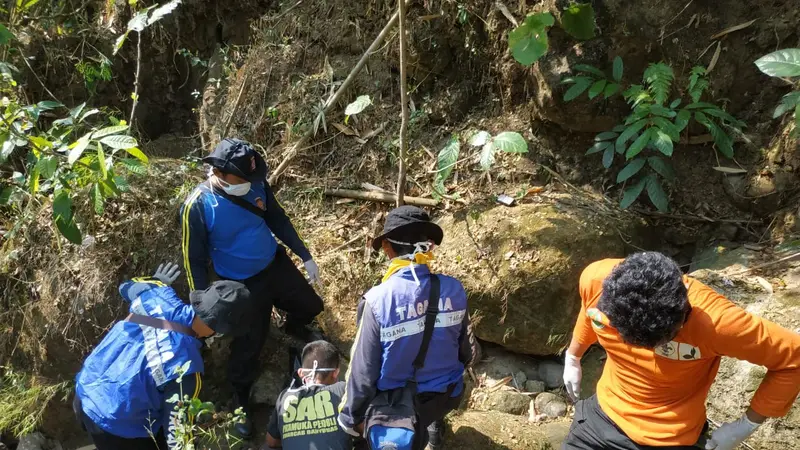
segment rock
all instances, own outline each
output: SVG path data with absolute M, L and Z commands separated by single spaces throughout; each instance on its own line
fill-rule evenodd
M 524 387 L 528 379 L 524 371 L 518 371 L 514 376 L 514 380 L 516 383 L 520 388 Z
M 474 214 L 448 216 L 440 221 L 446 239 L 438 251 L 435 267 L 437 271 L 456 277 L 463 283 L 468 293 L 477 336 L 486 341 L 496 343 L 514 352 L 536 355 L 554 355 L 566 344 L 580 308 L 578 285 L 580 273 L 590 263 L 603 258 L 625 256 L 626 249 L 618 231 L 633 236 L 635 220 L 611 207 L 598 208 L 596 198 L 584 208 L 573 206 L 589 200 L 561 193 L 553 204 L 524 204 L 511 208 L 500 206 L 481 212 L 476 219 Z
M 563 386 L 563 378 L 564 366 L 558 362 L 547 360 L 540 362 L 538 370 L 539 378 L 544 382 L 548 389 L 554 389 Z
M 761 253 L 736 244 L 726 243 L 721 243 L 716 245 L 702 250 L 697 253 L 693 259 L 690 268 L 690 272 L 705 269 L 717 270 L 726 268 L 731 266 L 738 265 L 741 269 L 749 267 L 761 254 Z
M 561 397 L 555 394 L 547 392 L 543 392 L 536 396 L 534 403 L 537 412 L 545 414 L 551 418 L 566 417 L 567 407 L 566 401 Z
M 526 392 L 533 393 L 540 393 L 546 391 L 546 386 L 543 381 L 533 380 L 528 380 L 525 385 Z
M 486 405 L 492 410 L 509 414 L 518 415 L 527 414 L 531 399 L 528 395 L 509 390 L 500 390 L 490 394 Z
M 487 385 L 492 385 L 498 381 L 513 374 L 518 377 L 521 372 L 525 376 L 526 380 L 538 380 L 538 364 L 533 358 L 508 352 L 497 346 L 489 345 L 483 346 L 484 354 L 484 358 L 474 369 L 475 376 L 484 377 Z
M 464 411 L 463 413 L 449 415 L 448 420 L 452 433 L 446 433 L 444 444 L 446 448 L 478 450 L 542 450 L 560 448 L 561 442 L 566 435 L 562 430 L 550 429 L 550 424 L 544 424 L 540 426 L 532 425 L 523 417 L 492 411 L 483 412 L 475 411 Z
M 35 432 L 21 437 L 17 446 L 17 450 L 62 450 L 62 446 L 60 442 L 48 439 L 41 432 Z

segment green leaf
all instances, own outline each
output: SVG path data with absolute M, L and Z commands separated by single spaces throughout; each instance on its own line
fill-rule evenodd
M 574 70 L 579 72 L 590 73 L 595 75 L 603 79 L 607 76 L 599 69 L 593 66 L 585 64 L 575 64 L 573 67 Z
M 47 156 L 40 159 L 37 163 L 37 167 L 41 175 L 45 180 L 52 178 L 56 171 L 58 167 L 58 156 Z
M 509 47 L 515 60 L 526 66 L 530 66 L 545 54 L 548 50 L 549 46 L 547 32 L 547 28 L 551 27 L 555 22 L 553 16 L 547 12 L 527 16 L 523 23 L 509 33 Z
M 682 100 L 679 98 L 677 99 L 676 99 L 670 104 L 669 108 L 674 110 L 676 108 L 681 104 Z
M 70 145 L 71 149 L 68 155 L 68 164 L 73 165 L 79 159 L 85 150 L 88 146 L 90 142 L 89 138 L 91 133 L 87 133 L 77 141 Z
M 125 177 L 119 176 L 115 176 L 114 175 L 113 180 L 120 192 L 126 192 L 130 191 L 130 185 Z
M 92 189 L 90 193 L 93 207 L 97 215 L 102 216 L 104 212 L 105 201 L 103 196 L 99 184 L 94 184 Z
M 671 165 L 666 161 L 662 158 L 657 156 L 652 156 L 647 159 L 648 164 L 653 170 L 666 179 L 671 180 L 675 178 L 675 173 Z
M 596 82 L 590 87 L 588 95 L 590 100 L 594 98 L 601 94 L 604 90 L 606 86 L 607 82 L 605 79 L 603 79 Z
M 85 102 L 73 108 L 69 111 L 70 116 L 74 119 L 78 119 L 79 118 L 81 113 L 87 104 Z
M 617 178 L 617 183 L 622 183 L 635 175 L 643 168 L 647 161 L 645 158 L 636 158 L 631 161 L 628 165 L 619 172 Z
M 725 122 L 730 124 L 736 127 L 741 127 L 745 125 L 744 123 L 718 107 L 715 106 L 714 108 L 710 108 L 703 110 L 704 113 L 710 116 L 716 117 L 721 119 Z
M 652 145 L 662 153 L 667 156 L 672 156 L 673 150 L 673 141 L 671 137 L 666 133 L 660 129 L 656 128 L 651 128 L 655 131 L 652 136 Z
M 637 199 L 644 189 L 647 181 L 647 177 L 643 177 L 635 184 L 625 189 L 623 197 L 620 203 L 620 207 L 623 209 L 627 209 Z
M 114 47 L 112 54 L 115 55 L 117 54 L 124 44 L 126 40 L 129 33 L 129 31 L 126 31 L 126 32 L 119 36 L 115 42 Z
M 57 108 L 64 107 L 62 103 L 54 101 L 42 101 L 38 103 L 37 102 L 37 107 L 42 111 L 52 110 Z
M 608 169 L 612 166 L 615 152 L 613 147 L 609 146 L 605 151 L 603 155 L 602 162 L 604 169 Z
M 669 203 L 668 198 L 658 178 L 654 176 L 649 176 L 647 182 L 647 192 L 651 201 L 660 212 L 667 212 L 669 209 Z
M 680 139 L 680 131 L 677 126 L 673 123 L 664 118 L 660 117 L 654 117 L 652 120 L 654 125 L 658 127 L 662 131 L 668 135 L 674 142 L 678 142 Z
M 516 132 L 503 132 L 494 137 L 493 142 L 495 147 L 504 152 L 509 153 L 528 153 L 528 146 L 527 142 L 521 134 Z
M 488 143 L 491 138 L 491 134 L 485 131 L 476 131 L 469 139 L 469 145 L 476 147 L 481 147 Z
M 81 233 L 74 220 L 65 220 L 61 218 L 56 218 L 54 221 L 60 233 L 69 241 L 79 246 L 82 242 L 82 237 Z
M 588 149 L 585 155 L 589 155 L 593 154 L 598 153 L 605 150 L 609 147 L 612 146 L 612 142 L 606 141 L 604 142 L 598 142 Z
M 63 218 L 64 220 L 71 221 L 73 217 L 72 214 L 72 200 L 66 190 L 59 190 L 54 193 L 54 197 L 52 205 L 54 218 Z
M 702 96 L 702 95 L 709 86 L 709 82 L 706 78 L 706 68 L 699 66 L 695 66 L 691 71 L 689 79 L 688 91 L 690 96 L 695 103 L 699 102 Z
M 562 27 L 568 34 L 579 40 L 587 40 L 595 37 L 595 14 L 591 3 L 577 3 L 570 5 L 561 15 Z
M 107 136 L 100 139 L 100 142 L 114 149 L 121 149 L 125 150 L 136 147 L 137 143 L 136 139 L 130 136 L 122 135 L 110 135 L 112 136 Z
M 443 182 L 447 180 L 452 172 L 460 155 L 460 143 L 457 137 L 454 135 L 440 151 L 437 159 L 438 171 L 437 178 Z
M 772 118 L 777 118 L 781 116 L 787 112 L 795 108 L 800 102 L 800 91 L 795 91 L 785 95 L 781 100 L 781 102 L 776 108 Z
M 127 153 L 145 163 L 145 164 L 149 163 L 149 159 L 148 158 L 140 149 L 136 147 L 132 147 L 132 148 L 125 149 Z
M 53 143 L 42 137 L 38 136 L 29 136 L 29 141 L 33 144 L 34 148 L 38 150 L 49 149 L 53 147 Z
M 494 158 L 495 148 L 494 144 L 491 140 L 483 147 L 480 153 L 479 159 L 479 163 L 481 167 L 485 172 L 491 169 L 495 162 L 495 156 Z
M 715 144 L 718 150 L 724 155 L 729 158 L 733 158 L 734 154 L 733 141 L 731 137 L 701 111 L 697 111 L 695 114 L 695 119 L 700 123 L 707 128 L 714 139 Z
M 181 0 L 173 0 L 155 9 L 149 19 L 147 23 L 148 27 L 173 11 L 181 4 Z
M 102 145 L 97 144 L 97 159 L 102 176 L 105 177 L 107 176 L 107 166 L 106 159 L 104 154 Z
M 689 122 L 691 118 L 691 111 L 684 109 L 677 114 L 675 121 L 675 125 L 677 128 L 679 133 L 685 129 Z
M 113 126 L 103 128 L 92 133 L 91 136 L 92 139 L 99 139 L 99 138 L 114 134 L 117 134 L 128 130 L 128 125 L 119 125 Z
M 345 112 L 345 116 L 350 116 L 358 114 L 364 111 L 368 106 L 372 105 L 371 99 L 369 95 L 361 95 L 353 102 L 347 105 Z
M 41 0 L 28 0 L 27 3 L 25 3 L 22 9 L 26 11 L 28 10 L 38 3 Z
M 754 62 L 762 72 L 773 77 L 793 77 L 800 76 L 800 49 L 796 48 L 791 48 L 787 49 L 782 49 L 764 56 Z
M 15 39 L 15 38 L 14 34 L 10 32 L 10 31 L 4 24 L 0 23 L 0 45 L 5 45 Z
M 125 158 L 120 161 L 127 170 L 132 173 L 139 175 L 143 175 L 147 173 L 147 167 L 140 161 L 136 159 L 129 158 Z
M 29 186 L 31 194 L 35 194 L 39 191 L 40 183 L 40 173 L 38 167 L 34 166 L 34 168 L 31 172 L 29 178 Z
M 663 105 L 669 96 L 672 83 L 674 79 L 674 73 L 672 68 L 668 65 L 664 63 L 655 63 L 648 66 L 644 73 L 643 80 L 648 87 L 656 104 Z
M 586 77 L 575 77 L 575 82 L 566 92 L 564 96 L 564 101 L 568 102 L 576 98 L 584 92 L 593 82 L 592 78 Z
M 678 114 L 673 111 L 661 105 L 653 104 L 654 105 L 649 105 L 648 109 L 651 114 L 662 117 L 667 118 L 673 118 Z
M 647 125 L 648 121 L 647 119 L 642 119 L 627 127 L 618 137 L 616 141 L 616 145 L 619 149 L 619 147 L 624 147 L 625 143 Z
M 619 56 L 615 56 L 613 63 L 613 79 L 618 82 L 621 82 L 623 74 L 623 59 Z
M 619 92 L 621 86 L 617 83 L 608 83 L 606 86 L 604 91 L 604 95 L 607 99 Z
M 2 147 L 0 147 L 0 164 L 6 161 L 16 147 L 14 139 L 9 136 L 7 132 L 0 137 L 3 140 Z
M 610 131 L 606 132 L 602 132 L 596 135 L 594 140 L 597 142 L 599 141 L 603 141 L 612 139 L 616 138 L 619 134 L 618 132 Z
M 17 188 L 14 186 L 5 186 L 0 192 L 0 205 L 8 205 L 11 201 L 11 199 Z
M 630 160 L 632 158 L 640 153 L 647 145 L 653 137 L 655 133 L 656 128 L 649 128 L 639 136 L 631 145 L 628 149 L 626 153 L 626 158 Z

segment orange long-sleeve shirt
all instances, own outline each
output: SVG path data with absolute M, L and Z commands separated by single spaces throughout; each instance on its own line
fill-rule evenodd
M 689 277 L 685 277 L 692 311 L 686 323 L 674 340 L 653 350 L 626 344 L 605 315 L 597 309 L 603 281 L 622 259 L 607 259 L 590 264 L 580 277 L 581 310 L 573 335 L 579 343 L 586 346 L 598 342 L 607 350 L 608 358 L 597 388 L 598 401 L 604 412 L 637 444 L 656 446 L 693 445 L 698 439 L 706 420 L 705 400 L 718 371 L 722 355 L 764 366 L 769 370 L 750 403 L 754 411 L 768 417 L 781 417 L 787 413 L 800 392 L 800 335 L 741 309 L 707 286 Z

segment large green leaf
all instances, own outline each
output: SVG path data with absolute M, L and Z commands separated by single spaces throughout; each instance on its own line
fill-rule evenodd
M 609 98 L 619 92 L 621 86 L 617 83 L 608 83 L 605 88 L 603 93 L 606 98 Z
M 40 172 L 38 167 L 34 166 L 34 169 L 30 172 L 29 179 L 29 189 L 32 194 L 36 194 L 39 190 L 40 184 Z
M 651 201 L 660 212 L 668 212 L 669 208 L 669 200 L 660 182 L 657 177 L 650 175 L 652 176 L 648 176 L 647 185 L 647 192 Z
M 57 108 L 64 107 L 62 103 L 54 101 L 42 101 L 38 103 L 37 102 L 37 107 L 42 111 L 52 110 Z
M 627 150 L 626 154 L 626 158 L 630 160 L 632 158 L 639 154 L 647 145 L 654 136 L 656 132 L 654 128 L 649 128 L 641 134 L 631 145 Z
M 646 83 L 656 104 L 663 105 L 669 96 L 672 83 L 674 79 L 674 73 L 672 68 L 668 65 L 664 63 L 655 63 L 648 66 L 644 73 L 643 81 Z
M 493 142 L 496 148 L 507 153 L 528 153 L 528 146 L 527 142 L 521 134 L 516 132 L 503 132 L 494 137 Z
M 124 150 L 132 156 L 138 159 L 144 163 L 147 164 L 149 161 L 148 157 L 138 148 L 136 147 L 132 147 Z
M 70 146 L 71 147 L 70 151 L 68 155 L 68 162 L 71 166 L 78 160 L 80 159 L 83 153 L 88 146 L 90 142 L 90 137 L 91 133 L 88 133 Z
M 147 173 L 147 166 L 140 161 L 136 159 L 130 158 L 125 158 L 120 161 L 127 170 L 132 173 L 138 175 L 143 175 Z
M 612 166 L 615 152 L 614 151 L 614 147 L 610 146 L 604 151 L 604 152 L 602 160 L 603 168 L 608 169 Z
M 653 170 L 666 179 L 671 180 L 675 178 L 675 173 L 671 165 L 666 161 L 662 158 L 657 156 L 652 156 L 647 159 L 648 164 Z
M 100 184 L 94 184 L 92 188 L 90 193 L 93 206 L 96 214 L 102 216 L 104 212 L 105 200 L 101 192 Z
M 66 190 L 59 190 L 54 193 L 54 197 L 52 205 L 54 218 L 62 218 L 68 221 L 72 221 L 72 200 Z
M 682 109 L 677 115 L 675 119 L 675 125 L 677 128 L 679 133 L 685 129 L 689 122 L 691 118 L 691 112 L 686 109 Z
M 658 127 L 662 131 L 668 135 L 673 141 L 678 142 L 680 139 L 680 131 L 675 124 L 664 118 L 660 117 L 654 117 L 652 120 L 654 125 Z
M 0 23 L 0 45 L 5 45 L 7 44 L 15 38 L 14 34 L 10 32 L 6 26 L 4 24 Z
M 66 239 L 75 244 L 80 245 L 82 242 L 82 237 L 81 233 L 74 220 L 66 220 L 62 218 L 55 218 L 54 221 L 59 231 Z
M 609 140 L 612 139 L 616 138 L 619 134 L 618 132 L 612 131 L 608 131 L 606 132 L 602 132 L 598 134 L 594 137 L 596 142 Z
M 549 46 L 547 32 L 547 28 L 551 27 L 555 22 L 553 16 L 547 12 L 527 16 L 523 23 L 509 33 L 509 47 L 515 60 L 526 66 L 530 66 L 545 54 L 548 50 Z
M 647 183 L 647 177 L 642 177 L 638 182 L 631 186 L 625 189 L 623 197 L 620 203 L 620 207 L 623 209 L 626 209 L 632 205 L 635 200 L 639 197 Z
M 55 173 L 58 167 L 58 157 L 53 155 L 42 157 L 37 163 L 37 167 L 42 177 L 47 180 L 51 178 Z
M 574 70 L 579 72 L 590 73 L 599 77 L 600 78 L 605 79 L 606 75 L 599 69 L 593 66 L 586 64 L 575 64 L 573 67 Z
M 619 172 L 617 178 L 617 183 L 622 183 L 629 179 L 635 175 L 643 168 L 647 161 L 645 158 L 636 158 L 631 161 L 628 165 Z
M 586 77 L 575 77 L 574 83 L 566 92 L 564 96 L 564 101 L 568 102 L 576 98 L 584 92 L 593 82 L 592 78 Z
M 595 15 L 591 3 L 572 3 L 561 15 L 562 26 L 567 33 L 579 40 L 587 40 L 595 37 Z
M 733 158 L 734 154 L 733 143 L 733 139 L 707 116 L 702 111 L 697 111 L 695 114 L 695 119 L 700 123 L 707 128 L 714 139 L 715 144 L 718 150 L 724 155 L 729 158 Z
M 364 111 L 367 107 L 373 104 L 369 95 L 361 95 L 353 102 L 347 105 L 345 112 L 345 116 L 350 116 L 358 114 Z
M 455 166 L 460 154 L 460 143 L 457 137 L 453 136 L 448 142 L 440 151 L 437 158 L 438 172 L 437 178 L 441 179 L 443 182 L 448 179 Z
M 624 67 L 622 58 L 619 56 L 615 56 L 613 63 L 613 79 L 618 82 L 622 81 L 623 71 Z
M 2 145 L 0 148 L 0 163 L 4 163 L 16 147 L 14 139 L 7 133 L 3 133 L 0 137 L 1 142 L 2 140 Z
M 647 125 L 648 121 L 647 119 L 642 119 L 627 127 L 617 138 L 616 143 L 617 148 L 624 148 L 626 142 L 635 135 L 643 128 Z
M 103 128 L 99 130 L 93 132 L 91 136 L 92 139 L 98 139 L 110 135 L 121 133 L 128 130 L 128 125 L 117 125 Z
M 479 158 L 479 163 L 481 167 L 484 171 L 489 171 L 494 164 L 495 160 L 494 154 L 496 149 L 493 142 L 491 141 L 485 144 L 480 153 Z
M 795 91 L 785 95 L 781 100 L 780 104 L 776 108 L 773 115 L 773 118 L 777 118 L 781 116 L 787 112 L 795 109 L 798 104 L 800 104 L 800 91 Z
M 469 139 L 469 145 L 476 147 L 481 147 L 487 144 L 491 138 L 491 134 L 485 131 L 476 131 Z
M 590 155 L 593 154 L 598 153 L 605 150 L 609 147 L 614 143 L 607 141 L 603 142 L 598 142 L 596 143 L 591 147 L 587 150 L 586 155 Z
M 590 88 L 588 93 L 589 99 L 593 99 L 599 95 L 603 92 L 606 86 L 607 82 L 604 78 L 595 82 Z
M 113 149 L 124 149 L 122 150 L 133 148 L 137 146 L 137 142 L 136 139 L 130 136 L 122 135 L 112 135 L 110 136 L 106 136 L 100 139 L 101 143 L 110 147 Z
M 762 72 L 773 77 L 793 77 L 800 76 L 800 48 L 790 48 L 788 49 L 782 49 L 764 56 L 754 62 Z
M 662 153 L 667 156 L 671 156 L 673 153 L 673 141 L 671 137 L 665 132 L 658 128 L 653 128 L 655 131 L 651 138 L 652 145 Z
M 102 145 L 97 144 L 97 160 L 99 165 L 100 171 L 103 177 L 107 176 L 107 163 L 103 149 Z

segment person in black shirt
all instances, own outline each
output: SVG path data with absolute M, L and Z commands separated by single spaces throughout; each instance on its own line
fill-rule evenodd
M 302 368 L 298 369 L 298 375 L 303 381 L 303 385 L 297 388 L 291 387 L 280 394 L 270 421 L 265 445 L 262 450 L 269 448 L 282 448 L 288 450 L 351 450 L 353 446 L 352 438 L 338 426 L 338 406 L 345 391 L 345 382 L 338 381 L 340 357 L 337 349 L 329 342 L 318 340 L 305 345 L 302 354 Z

